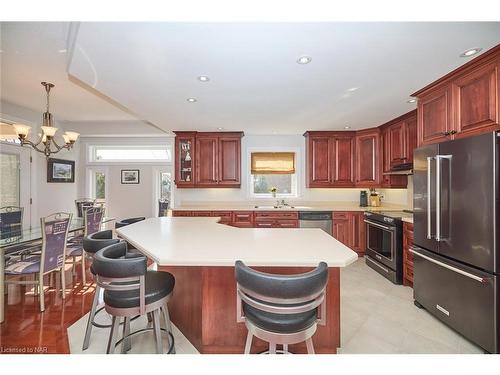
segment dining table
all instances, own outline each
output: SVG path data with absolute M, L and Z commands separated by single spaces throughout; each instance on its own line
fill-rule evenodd
M 5 318 L 5 265 L 6 257 L 22 253 L 23 252 L 29 252 L 30 248 L 40 248 L 42 241 L 42 230 L 41 226 L 20 230 L 15 236 L 7 236 L 7 238 L 0 238 L 0 323 L 3 323 Z M 73 217 L 70 224 L 69 233 L 73 234 L 80 232 L 84 232 L 85 228 L 84 219 L 81 217 Z M 104 217 L 101 222 L 102 226 L 115 220 L 115 218 L 109 217 Z

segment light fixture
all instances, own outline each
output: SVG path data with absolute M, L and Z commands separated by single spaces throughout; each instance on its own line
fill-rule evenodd
M 351 127 L 347 125 L 343 127 L 345 128 L 343 129 L 350 129 Z
M 190 97 L 192 98 L 187 98 L 187 101 L 191 103 L 193 103 L 197 101 L 197 99 L 195 98 Z
M 202 82 L 207 82 L 211 79 L 208 76 L 202 75 L 198 77 L 198 80 Z
M 346 90 L 349 92 L 353 92 L 359 89 L 357 88 L 359 87 L 353 87 Z
M 217 127 L 217 130 L 223 130 L 223 128 L 221 127 Z
M 483 49 L 481 48 L 472 48 L 465 51 L 461 54 L 460 53 L 460 57 L 469 57 L 474 55 L 478 53 Z
M 67 49 L 59 49 L 58 52 L 61 53 L 66 53 L 67 51 Z
M 43 113 L 41 130 L 42 128 L 42 134 L 39 134 L 38 142 L 34 143 L 27 139 L 29 133 L 32 127 L 26 125 L 17 123 L 13 124 L 14 129 L 20 141 L 22 146 L 29 145 L 37 151 L 44 154 L 47 158 L 52 154 L 56 153 L 63 149 L 71 149 L 78 138 L 79 133 L 68 131 L 63 134 L 63 138 L 65 142 L 64 146 L 59 146 L 54 139 L 56 133 L 58 129 L 53 126 L 53 117 L 49 110 L 49 97 L 50 91 L 54 86 L 54 84 L 45 82 L 40 82 L 45 87 L 46 95 L 46 112 Z M 54 144 L 55 150 L 51 149 Z M 41 143 L 43 146 L 38 147 Z
M 416 101 L 416 99 L 414 98 L 410 99 L 406 102 L 408 103 L 412 104 L 410 103 L 415 103 Z
M 311 58 L 311 57 L 304 55 L 300 57 L 299 58 L 297 61 L 298 64 L 306 64 L 310 63 L 312 59 Z

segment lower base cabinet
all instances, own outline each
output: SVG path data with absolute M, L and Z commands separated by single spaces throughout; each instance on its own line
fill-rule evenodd
M 413 287 L 413 254 L 409 251 L 413 243 L 414 236 L 413 235 L 413 223 L 404 222 L 403 225 L 403 285 L 409 286 Z
M 335 238 L 350 248 L 358 254 L 358 256 L 364 256 L 366 245 L 366 227 L 364 221 L 364 212 L 359 212 L 343 211 L 341 212 L 333 212 L 333 226 L 332 231 L 334 239 Z

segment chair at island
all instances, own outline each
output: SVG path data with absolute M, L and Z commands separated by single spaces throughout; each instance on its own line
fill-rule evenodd
M 115 244 L 107 246 L 96 253 L 94 258 L 93 269 L 96 274 L 96 283 L 104 289 L 104 297 L 105 309 L 112 317 L 112 324 L 107 349 L 107 354 L 114 353 L 116 345 L 120 320 L 124 318 L 124 325 L 121 352 L 125 353 L 130 346 L 129 336 L 148 330 L 147 328 L 130 333 L 130 320 L 137 315 L 151 314 L 153 318 L 153 328 L 157 354 L 163 353 L 161 330 L 167 332 L 169 352 L 173 352 L 174 346 L 172 331 L 167 304 L 172 294 L 175 283 L 175 278 L 171 273 L 147 270 L 147 257 L 134 253 L 127 253 L 127 243 L 122 241 Z M 160 323 L 160 313 L 164 318 L 166 327 L 162 329 Z
M 39 289 L 40 299 L 40 311 L 45 311 L 44 296 L 44 276 L 53 272 L 60 272 L 62 294 L 62 298 L 65 299 L 65 277 L 64 268 L 67 238 L 72 216 L 72 213 L 56 213 L 41 219 L 42 237 L 42 243 L 40 255 L 32 255 L 25 258 L 13 258 L 8 261 L 5 268 L 5 283 L 10 284 L 35 285 L 35 289 Z M 21 280 L 20 278 L 31 275 L 35 275 L 35 280 Z
M 117 238 L 113 238 L 113 231 L 111 230 L 102 231 L 96 232 L 83 238 L 83 249 L 86 256 L 92 260 L 98 251 L 110 245 L 120 242 L 121 240 Z M 98 328 L 110 328 L 112 325 L 106 325 L 95 322 L 95 316 L 102 308 L 98 310 L 99 300 L 101 292 L 101 287 L 97 284 L 96 284 L 92 306 L 89 315 L 86 328 L 82 350 L 86 350 L 89 346 L 92 327 L 94 326 Z M 95 272 L 91 264 L 90 270 L 95 279 Z
M 146 219 L 145 217 L 136 217 L 132 218 L 129 218 L 118 221 L 115 223 L 115 227 L 116 229 L 138 222 L 142 221 Z
M 277 275 L 256 271 L 248 267 L 242 261 L 236 261 L 235 266 L 235 273 L 237 284 L 237 322 L 245 322 L 248 331 L 244 354 L 250 354 L 253 336 L 269 343 L 269 354 L 275 354 L 277 345 L 283 345 L 282 353 L 288 353 L 288 345 L 294 344 L 305 341 L 308 354 L 314 354 L 314 348 L 312 338 L 317 328 L 317 324 L 326 325 L 326 303 L 325 297 L 328 278 L 328 265 L 322 261 L 316 269 L 306 273 L 291 275 Z

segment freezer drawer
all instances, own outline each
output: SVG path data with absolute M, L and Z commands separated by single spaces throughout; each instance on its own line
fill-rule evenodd
M 414 254 L 414 299 L 433 315 L 460 333 L 467 338 L 491 353 L 499 353 L 498 343 L 499 335 L 497 324 L 498 318 L 498 277 L 444 258 L 433 253 L 414 246 L 410 251 Z

